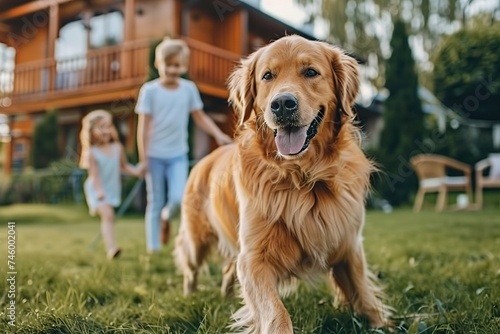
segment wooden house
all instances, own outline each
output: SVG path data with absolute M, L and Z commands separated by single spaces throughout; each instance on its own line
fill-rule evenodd
M 250 1 L 212 0 L 4 0 L 0 2 L 0 58 L 0 114 L 7 115 L 11 138 L 4 146 L 4 172 L 10 173 L 12 166 L 22 167 L 29 165 L 34 127 L 46 111 L 57 110 L 59 127 L 61 154 L 75 158 L 79 153 L 78 134 L 82 117 L 93 109 L 104 108 L 113 112 L 119 130 L 126 140 L 126 148 L 131 151 L 135 144 L 135 119 L 133 111 L 138 90 L 147 77 L 151 44 L 167 35 L 185 39 L 191 50 L 189 76 L 199 87 L 206 110 L 226 132 L 232 132 L 232 118 L 226 102 L 228 95 L 225 83 L 228 75 L 238 60 L 258 47 L 284 35 L 294 33 L 313 39 L 311 35 L 298 30 L 266 14 Z M 199 157 L 213 148 L 215 143 L 198 133 L 194 154 Z

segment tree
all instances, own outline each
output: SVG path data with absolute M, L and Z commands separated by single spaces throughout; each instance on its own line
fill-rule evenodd
M 33 146 L 32 150 L 33 158 L 33 168 L 43 168 L 48 167 L 51 162 L 58 160 L 60 156 L 58 138 L 58 133 L 57 112 L 53 111 L 45 114 L 35 128 L 33 136 Z
M 454 126 L 447 129 L 445 139 L 438 147 L 436 153 L 443 154 L 472 165 L 498 149 L 493 147 L 492 132 L 491 127 L 493 123 L 500 123 L 500 113 L 498 109 L 500 102 L 500 64 L 498 56 L 500 52 L 500 23 L 489 25 L 483 20 L 468 28 L 457 32 L 444 39 L 434 56 L 435 69 L 433 74 L 434 90 L 436 95 L 444 104 L 455 112 Z
M 490 2 L 490 8 L 474 6 L 482 0 L 441 0 L 437 1 L 423 0 L 412 1 L 406 0 L 294 0 L 299 4 L 303 6 L 313 22 L 316 17 L 324 19 L 329 26 L 328 39 L 368 60 L 369 66 L 373 68 L 371 78 L 374 85 L 381 88 L 384 84 L 384 62 L 390 53 L 389 46 L 390 32 L 394 21 L 401 19 L 407 24 L 407 31 L 411 37 L 412 45 L 417 45 L 422 51 L 418 60 L 423 70 L 428 71 L 432 70 L 432 65 L 429 61 L 429 55 L 437 46 L 442 36 L 448 34 L 459 27 L 464 27 L 471 24 L 472 18 L 480 14 L 485 22 L 491 23 L 500 18 L 500 2 Z
M 155 66 L 155 50 L 157 46 L 161 43 L 162 39 L 160 39 L 152 42 L 150 46 L 148 62 L 148 76 L 146 80 L 146 81 L 150 81 L 158 78 L 159 76 L 157 68 Z
M 477 119 L 500 122 L 500 80 L 500 22 L 493 25 L 478 25 L 472 28 L 459 31 L 444 40 L 435 56 L 434 85 L 435 94 L 446 106 L 455 111 L 462 120 Z
M 377 159 L 383 169 L 376 189 L 395 206 L 408 201 L 411 193 L 416 187 L 416 178 L 410 166 L 409 161 L 412 155 L 421 151 L 424 129 L 423 113 L 420 100 L 418 96 L 418 78 L 404 23 L 399 20 L 395 22 L 393 35 L 391 41 L 392 54 L 387 63 L 386 80 L 386 86 L 390 93 L 385 105 L 384 116 L 384 127 L 381 134 L 380 145 L 377 155 Z

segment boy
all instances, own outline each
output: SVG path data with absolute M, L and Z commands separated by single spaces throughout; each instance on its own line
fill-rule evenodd
M 196 125 L 214 137 L 218 145 L 228 144 L 232 142 L 231 138 L 222 132 L 212 120 L 203 112 L 203 106 L 198 89 L 193 82 L 179 77 L 187 71 L 189 50 L 184 40 L 165 39 L 155 48 L 155 65 L 159 73 L 159 78 L 146 83 L 141 87 L 135 111 L 139 114 L 137 137 L 140 162 L 145 165 L 147 171 L 146 178 L 147 198 L 146 217 L 146 244 L 148 252 L 153 253 L 160 249 L 160 219 L 162 224 L 161 229 L 161 240 L 164 245 L 168 242 L 170 231 L 169 221 L 179 212 L 181 201 L 188 175 L 189 164 L 188 157 L 188 123 L 190 114 Z M 165 178 L 168 184 L 168 203 L 166 207 L 166 214 L 162 216 L 162 210 L 165 205 Z

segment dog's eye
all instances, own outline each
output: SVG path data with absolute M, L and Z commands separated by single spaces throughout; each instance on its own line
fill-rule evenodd
M 305 71 L 305 76 L 310 78 L 319 75 L 319 73 L 315 70 L 310 68 Z
M 269 71 L 267 72 L 266 72 L 262 78 L 264 80 L 268 81 L 273 79 L 273 76 L 271 72 Z

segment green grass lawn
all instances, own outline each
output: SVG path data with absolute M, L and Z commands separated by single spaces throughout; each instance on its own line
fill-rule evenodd
M 0 332 L 41 333 L 225 333 L 232 313 L 240 306 L 239 298 L 223 299 L 219 293 L 219 265 L 215 256 L 200 279 L 200 292 L 188 298 L 182 297 L 182 277 L 175 269 L 172 258 L 172 243 L 159 254 L 152 257 L 145 254 L 143 221 L 141 216 L 128 216 L 117 221 L 117 235 L 124 255 L 116 261 L 106 261 L 102 242 L 94 249 L 87 248 L 99 231 L 98 219 L 89 217 L 83 206 L 15 205 L 0 208 L 0 267 L 4 273 L 0 282 L 2 292 Z M 364 243 L 369 263 L 385 287 L 387 303 L 395 308 L 394 319 L 400 333 L 500 333 L 500 208 L 489 208 L 483 212 L 437 213 L 428 210 L 418 215 L 407 209 L 397 210 L 391 214 L 368 212 Z M 296 293 L 284 299 L 297 333 L 368 333 L 365 322 L 344 310 L 332 308 L 333 299 L 326 285 L 321 281 L 313 288 L 301 284 Z M 7 315 L 7 223 L 10 219 L 16 221 L 16 328 L 9 326 Z

